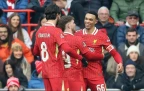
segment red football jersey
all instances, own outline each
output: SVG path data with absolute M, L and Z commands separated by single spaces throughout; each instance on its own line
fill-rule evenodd
M 80 36 L 83 38 L 87 46 L 88 48 L 89 46 L 90 51 L 96 52 L 102 54 L 103 50 L 103 48 L 110 52 L 113 48 L 114 50 L 114 48 L 111 44 L 109 37 L 104 33 L 95 28 L 95 29 L 92 34 L 87 34 L 86 30 L 84 29 L 79 31 L 75 33 L 75 35 Z M 98 79 L 103 77 L 102 65 L 101 60 L 96 60 L 94 61 L 88 61 L 88 67 L 84 68 L 83 69 L 84 78 L 96 78 Z
M 43 60 L 42 69 L 42 74 L 43 78 L 49 78 L 58 77 L 62 77 L 64 70 L 62 56 L 60 55 L 61 53 L 59 51 L 58 47 L 65 42 L 63 33 L 62 32 L 60 29 L 53 26 L 43 26 L 37 31 L 36 36 L 36 40 L 33 52 L 34 52 L 34 54 L 40 55 L 42 62 Z
M 62 52 L 63 56 L 65 56 L 65 66 L 64 64 L 65 68 L 64 77 L 68 77 L 70 79 L 74 81 L 83 81 L 82 68 L 82 64 L 80 60 L 73 58 L 68 55 L 64 53 L 64 51 Z M 73 49 L 79 54 L 82 53 L 80 54 L 84 54 L 90 50 L 87 48 L 86 49 L 86 45 L 81 37 L 78 36 L 74 36 L 73 34 L 66 32 L 64 33 L 65 39 L 64 37 L 65 41 L 69 44 L 69 46 Z

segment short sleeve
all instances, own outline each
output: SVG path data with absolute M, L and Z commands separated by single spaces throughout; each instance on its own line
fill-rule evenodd
M 106 34 L 101 35 L 103 36 L 102 39 L 103 45 L 105 49 L 109 52 L 114 49 L 114 47 L 111 43 L 110 39 L 109 38 Z
M 59 46 L 64 43 L 65 43 L 64 36 L 62 30 L 57 28 L 55 31 L 54 36 L 56 40 L 56 42 L 57 42 Z

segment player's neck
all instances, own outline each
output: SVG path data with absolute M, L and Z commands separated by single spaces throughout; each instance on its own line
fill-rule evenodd
M 93 27 L 89 29 L 86 29 L 87 34 L 92 34 L 94 32 L 95 28 L 96 27 Z
M 53 26 L 56 26 L 57 21 L 55 20 L 48 20 L 45 24 Z
M 70 29 L 65 29 L 64 32 L 65 33 L 73 34 L 72 30 Z

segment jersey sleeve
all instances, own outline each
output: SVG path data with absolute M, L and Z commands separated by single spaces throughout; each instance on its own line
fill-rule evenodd
M 82 38 L 81 37 L 77 37 L 77 46 L 81 53 L 82 54 L 84 54 L 88 52 L 89 50 L 86 44 Z
M 105 49 L 109 52 L 111 52 L 114 48 L 114 47 L 111 43 L 110 39 L 109 38 L 106 34 L 102 33 L 103 34 L 101 40 L 102 38 L 102 42 Z
M 54 35 L 55 38 L 57 43 L 59 46 L 64 43 L 65 43 L 63 32 L 61 31 L 62 30 L 57 28 L 57 30 L 55 30 Z

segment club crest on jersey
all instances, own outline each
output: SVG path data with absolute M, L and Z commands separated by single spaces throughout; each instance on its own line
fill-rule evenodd
M 96 44 L 97 40 L 95 40 L 94 39 L 93 44 Z

